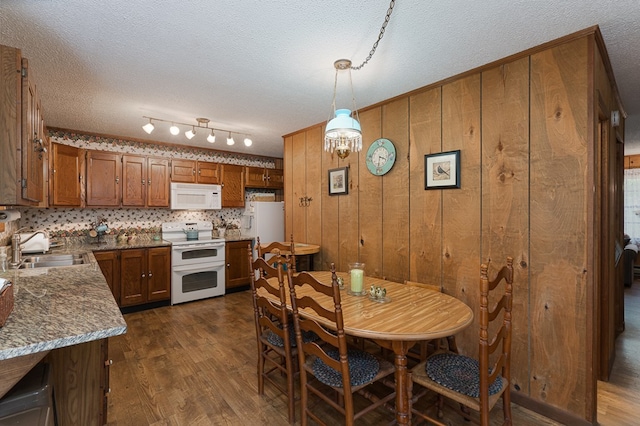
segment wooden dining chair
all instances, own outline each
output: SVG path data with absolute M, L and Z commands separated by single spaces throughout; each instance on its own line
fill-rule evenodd
M 280 391 L 288 397 L 288 418 L 290 423 L 295 423 L 295 397 L 294 378 L 296 369 L 295 364 L 297 352 L 293 344 L 293 325 L 286 305 L 287 299 L 284 281 L 283 265 L 289 260 L 278 254 L 270 259 L 268 264 L 262 257 L 253 261 L 251 246 L 249 244 L 248 253 L 250 268 L 251 284 L 258 351 L 258 363 L 257 367 L 258 383 L 258 393 L 263 396 L 265 380 L 271 383 Z M 265 291 L 278 298 L 279 303 L 274 303 L 259 293 L 259 290 Z M 286 377 L 286 387 L 282 385 L 282 381 L 273 377 L 277 373 Z M 277 278 L 277 287 L 270 284 L 269 278 Z
M 290 263 L 294 273 L 296 272 L 295 243 L 294 244 L 293 234 L 291 234 L 290 243 L 286 244 L 279 242 L 272 242 L 269 244 L 264 246 L 261 244 L 259 236 L 256 239 L 256 248 L 258 257 L 265 258 L 266 253 L 272 253 L 276 250 L 283 254 L 287 254 L 289 257 Z
M 422 362 L 426 360 L 428 355 L 438 350 L 442 350 L 447 349 L 456 353 L 458 352 L 456 343 L 455 336 L 447 336 L 449 337 L 424 341 L 420 341 L 407 352 L 407 357 L 419 362 Z M 442 292 L 442 289 L 439 285 L 429 284 L 413 281 L 405 280 L 404 283 L 409 286 L 424 288 L 438 292 Z
M 488 268 L 486 264 L 481 264 L 479 308 L 479 360 L 448 351 L 443 351 L 432 355 L 412 369 L 410 376 L 410 384 L 415 383 L 438 394 L 437 413 L 438 418 L 443 418 L 442 407 L 444 397 L 461 404 L 461 413 L 464 418 L 484 426 L 489 426 L 489 413 L 502 396 L 504 425 L 512 425 L 510 399 L 510 373 L 512 322 L 513 258 L 507 256 L 506 265 L 501 268 L 493 280 L 488 279 Z M 444 424 L 413 408 L 411 413 L 439 425 Z M 469 408 L 479 412 L 479 418 L 470 415 Z M 504 291 L 494 291 L 504 280 Z M 490 310 L 488 300 L 498 299 Z
M 303 426 L 307 425 L 309 418 L 322 425 L 328 424 L 320 418 L 318 411 L 312 411 L 309 395 L 313 395 L 343 415 L 347 426 L 353 425 L 355 420 L 395 398 L 395 390 L 393 382 L 394 366 L 390 363 L 369 353 L 347 347 L 339 286 L 335 277 L 335 265 L 331 264 L 332 278 L 330 286 L 320 282 L 307 272 L 294 274 L 291 270 L 287 271 L 294 326 L 298 350 L 301 396 L 301 421 Z M 368 386 L 379 381 L 391 389 L 382 396 L 378 397 L 369 392 Z M 355 412 L 353 395 L 357 393 L 369 399 L 369 405 Z M 319 340 L 312 342 L 303 341 L 304 332 L 312 332 L 319 336 Z M 318 322 L 301 313 L 303 311 L 323 319 L 322 325 Z M 324 298 L 332 307 L 322 306 L 319 301 Z M 301 295 L 303 285 L 305 293 Z M 328 422 L 333 424 L 335 420 Z

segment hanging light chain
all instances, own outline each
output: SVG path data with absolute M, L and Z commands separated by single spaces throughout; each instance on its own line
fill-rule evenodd
M 380 41 L 385 33 L 386 27 L 390 19 L 391 14 L 395 5 L 395 0 L 391 0 L 390 5 L 387 11 L 384 22 L 381 27 L 379 35 L 372 48 L 369 54 L 362 64 L 358 66 L 354 67 L 352 65 L 351 69 L 356 71 L 361 69 L 367 64 L 374 54 Z

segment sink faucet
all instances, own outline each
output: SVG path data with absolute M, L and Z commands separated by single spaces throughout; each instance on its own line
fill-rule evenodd
M 22 259 L 21 244 L 27 242 L 34 237 L 39 234 L 41 234 L 48 238 L 48 232 L 40 230 L 35 232 L 23 241 L 21 240 L 20 231 L 25 230 L 22 228 L 15 232 L 12 237 L 12 260 L 9 264 L 10 269 L 18 269 L 22 263 Z

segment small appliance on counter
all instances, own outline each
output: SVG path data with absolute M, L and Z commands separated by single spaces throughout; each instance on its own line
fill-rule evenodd
M 49 236 L 42 233 L 29 232 L 31 233 L 19 233 L 20 241 L 25 241 L 20 244 L 21 252 L 27 254 L 39 253 L 43 253 L 47 252 L 50 248 L 50 243 Z

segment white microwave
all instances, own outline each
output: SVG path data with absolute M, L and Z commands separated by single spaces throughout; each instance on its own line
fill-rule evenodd
M 202 210 L 221 209 L 221 204 L 222 194 L 220 185 L 180 183 L 171 183 L 171 209 L 178 210 Z

